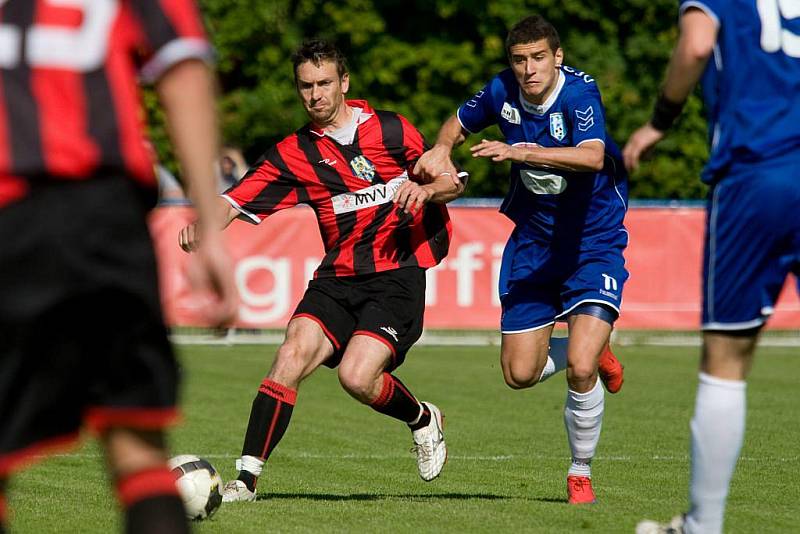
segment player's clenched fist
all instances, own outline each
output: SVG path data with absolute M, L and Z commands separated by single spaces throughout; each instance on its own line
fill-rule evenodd
M 195 223 L 191 223 L 182 229 L 179 234 L 179 246 L 186 252 L 195 252 L 199 248 L 200 240 L 200 233 L 198 225 Z
M 394 197 L 394 201 L 398 207 L 406 213 L 413 215 L 418 211 L 431 199 L 432 193 L 426 188 L 410 180 L 406 180 L 396 192 Z

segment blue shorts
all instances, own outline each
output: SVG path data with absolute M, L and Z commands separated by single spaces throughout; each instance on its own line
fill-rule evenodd
M 552 243 L 548 244 L 527 236 L 517 228 L 512 233 L 504 250 L 499 280 L 499 290 L 502 309 L 501 322 L 501 333 L 517 333 L 534 330 L 550 325 L 559 320 L 565 320 L 572 310 L 584 303 L 597 303 L 607 305 L 619 313 L 624 283 L 629 275 L 624 266 L 623 252 L 627 244 L 628 236 L 624 229 L 609 233 L 611 237 L 591 244 L 582 243 L 579 247 L 567 247 Z
M 739 331 L 761 327 L 772 311 L 789 272 L 800 273 L 800 161 L 783 161 L 741 169 L 727 176 L 714 186 L 709 195 L 703 274 L 703 303 L 702 326 L 704 330 L 721 330 Z

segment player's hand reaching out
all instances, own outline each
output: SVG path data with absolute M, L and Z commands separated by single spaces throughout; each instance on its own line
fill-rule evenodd
M 214 304 L 206 308 L 207 317 L 213 326 L 225 326 L 231 324 L 236 317 L 238 304 L 238 295 L 233 279 L 231 262 L 226 251 L 219 230 L 202 231 L 197 223 L 191 223 L 182 229 L 179 234 L 179 243 L 182 249 L 187 252 L 195 252 L 190 261 L 188 269 L 188 275 L 190 284 L 193 289 L 209 292 L 215 300 Z M 201 247 L 201 234 L 204 234 Z
M 524 159 L 516 148 L 506 143 L 500 141 L 484 139 L 469 149 L 474 157 L 490 157 L 492 161 L 499 162 L 507 160 L 518 161 L 523 161 Z
M 648 122 L 633 133 L 624 147 L 623 152 L 623 157 L 626 168 L 630 171 L 635 170 L 638 166 L 643 155 L 664 137 L 664 132 L 655 128 Z

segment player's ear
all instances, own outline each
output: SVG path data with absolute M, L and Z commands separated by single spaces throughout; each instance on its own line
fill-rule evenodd
M 560 68 L 563 63 L 564 56 L 563 49 L 559 47 L 556 51 L 555 54 L 555 67 Z
M 349 72 L 348 74 L 347 72 L 342 75 L 341 79 L 341 83 L 342 93 L 345 94 L 348 92 L 349 88 Z

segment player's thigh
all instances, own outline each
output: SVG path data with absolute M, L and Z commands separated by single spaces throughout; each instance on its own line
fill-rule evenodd
M 576 309 L 587 304 L 598 304 L 606 306 L 619 315 L 624 286 L 630 274 L 625 268 L 623 252 L 627 244 L 627 234 L 623 232 L 616 232 L 606 247 L 581 251 L 575 263 L 576 267 L 563 284 L 561 295 L 561 312 L 556 319 L 563 320 L 571 316 Z
M 425 303 L 425 270 L 417 267 L 408 267 L 379 273 L 370 277 L 369 282 L 353 288 L 358 301 L 357 322 L 353 335 L 371 338 L 384 345 L 391 355 L 384 369 L 391 371 L 403 363 L 407 353 L 422 334 Z
M 550 249 L 529 238 L 524 237 L 519 230 L 515 230 L 510 237 L 503 252 L 499 280 L 499 292 L 501 307 L 501 318 L 500 325 L 502 334 L 518 334 L 538 330 L 553 323 L 558 310 L 561 277 L 549 268 L 552 259 Z
M 85 400 L 86 383 L 81 375 L 82 353 L 80 345 L 74 342 L 68 332 L 55 330 L 59 325 L 58 320 L 40 321 L 21 324 L 0 320 L 0 370 L 0 471 L 0 479 L 50 448 L 69 444 L 77 439 Z
M 550 340 L 554 325 L 550 323 L 537 329 L 511 334 L 502 333 L 501 342 L 501 366 L 506 382 L 510 385 L 530 385 L 538 379 L 546 364 L 549 351 Z
M 370 335 L 356 334 L 351 339 L 345 351 L 338 369 L 338 374 L 340 382 L 345 389 L 361 398 L 372 399 L 378 394 L 382 383 L 380 379 L 385 370 L 392 365 L 392 353 L 389 347 L 382 341 Z
M 590 376 L 596 371 L 599 357 L 608 342 L 612 329 L 612 323 L 605 319 L 592 315 L 581 313 L 576 313 L 568 316 L 569 336 L 567 349 L 568 367 L 581 376 Z
M 275 365 L 292 365 L 299 368 L 300 374 L 304 376 L 321 364 L 331 367 L 337 366 L 355 326 L 355 319 L 348 307 L 346 300 L 348 289 L 338 278 L 313 280 L 295 310 L 287 328 L 286 339 L 279 350 Z
M 269 374 L 270 378 L 280 383 L 295 386 L 333 356 L 335 349 L 320 323 L 312 318 L 304 316 L 295 316 L 290 321 L 288 325 L 285 339 L 279 348 Z
M 736 331 L 761 327 L 771 314 L 789 271 L 800 271 L 800 219 L 797 215 L 797 207 L 800 203 L 800 178 L 793 169 L 778 166 L 754 169 L 722 181 L 713 188 L 709 196 L 703 272 L 703 330 Z M 795 176 L 790 180 L 787 175 L 793 172 Z

